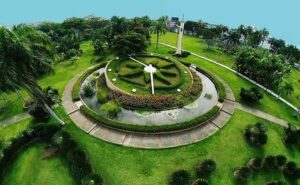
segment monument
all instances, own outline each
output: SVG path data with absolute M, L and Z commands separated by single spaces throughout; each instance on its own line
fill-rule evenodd
M 178 33 L 177 46 L 176 50 L 175 55 L 181 55 L 182 53 L 182 39 L 184 31 L 184 17 L 180 23 L 180 25 L 177 25 L 178 29 Z

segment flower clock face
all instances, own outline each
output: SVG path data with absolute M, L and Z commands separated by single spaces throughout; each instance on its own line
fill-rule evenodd
M 144 57 L 136 58 L 131 57 L 129 61 L 125 62 L 120 69 L 117 76 L 121 79 L 134 84 L 148 88 L 152 94 L 155 94 L 155 90 L 158 90 L 166 88 L 170 88 L 170 89 L 178 87 L 181 83 L 180 79 L 181 77 L 181 71 L 177 65 L 173 62 L 159 58 L 148 58 Z
M 168 58 L 149 56 L 139 56 L 135 57 L 131 57 L 121 60 L 113 61 L 108 67 L 107 72 L 110 79 L 117 79 L 112 83 L 125 91 L 129 92 L 142 95 L 147 94 L 157 95 L 162 94 L 177 93 L 181 92 L 181 87 L 189 78 L 190 73 L 187 73 L 188 69 L 179 62 L 167 59 Z

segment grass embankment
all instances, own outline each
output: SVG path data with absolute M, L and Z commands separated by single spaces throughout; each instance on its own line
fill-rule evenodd
M 183 49 L 187 50 L 211 59 L 219 62 L 229 67 L 233 67 L 235 62 L 235 58 L 215 48 L 212 48 L 208 49 L 206 44 L 204 40 L 193 36 L 184 35 L 183 39 L 182 40 Z M 292 84 L 294 89 L 294 90 L 291 95 L 282 95 L 285 99 L 289 101 L 293 104 L 300 107 L 300 71 L 294 68 L 293 68 L 291 72 L 291 75 L 285 79 L 283 80 L 285 81 Z M 175 33 L 168 32 L 168 33 L 160 37 L 160 42 L 163 42 L 171 45 L 176 46 L 177 36 L 177 34 Z M 156 39 L 155 35 L 151 35 L 153 40 L 151 41 L 156 42 L 154 39 L 155 37 Z
M 191 55 L 187 58 L 181 59 L 182 61 L 194 64 L 207 71 L 211 72 L 224 80 L 232 89 L 237 101 L 242 103 L 239 95 L 241 87 L 247 89 L 254 86 L 254 85 L 238 76 L 233 73 L 228 71 L 228 70 L 217 65 Z M 295 124 L 300 124 L 300 120 L 294 119 L 293 115 L 295 111 L 269 94 L 267 92 L 263 92 L 264 97 L 259 103 L 252 106 L 257 109 L 268 113 Z M 152 45 L 149 50 L 152 52 L 154 52 L 165 55 L 170 56 L 168 53 L 171 49 L 167 47 L 159 45 L 159 49 L 155 49 L 155 46 Z
M 260 157 L 270 154 L 276 155 L 281 154 L 287 155 L 290 160 L 295 160 L 300 166 L 299 150 L 293 149 L 287 149 L 282 142 L 282 128 L 271 123 L 263 120 L 241 111 L 237 110 L 228 124 L 213 136 L 203 141 L 189 146 L 172 149 L 158 150 L 147 150 L 127 148 L 107 143 L 88 135 L 72 124 L 67 125 L 66 129 L 80 144 L 86 151 L 97 172 L 103 175 L 107 184 L 112 185 L 122 184 L 123 185 L 147 185 L 158 184 L 167 185 L 169 175 L 174 171 L 178 169 L 187 169 L 195 176 L 194 169 L 198 161 L 209 158 L 214 159 L 218 165 L 217 170 L 211 179 L 211 185 L 230 185 L 234 184 L 233 172 L 235 168 L 242 166 L 246 163 L 248 159 L 255 156 Z M 259 121 L 265 123 L 268 127 L 268 143 L 261 149 L 257 149 L 250 146 L 243 138 L 243 131 L 247 124 L 253 124 Z M 268 180 L 275 180 L 284 179 L 280 173 L 262 172 L 253 177 L 249 181 L 248 185 L 264 184 Z
M 64 162 L 59 156 L 55 156 L 51 158 L 47 159 L 42 159 L 41 157 L 47 144 L 39 143 L 34 143 L 30 145 L 20 153 L 6 173 L 6 175 L 3 181 L 3 185 L 40 185 L 44 184 L 59 185 L 73 185 L 75 184 L 70 174 L 69 173 L 68 168 Z

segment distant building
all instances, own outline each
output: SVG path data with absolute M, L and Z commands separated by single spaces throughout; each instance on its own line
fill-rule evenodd
M 179 18 L 177 17 L 171 17 L 171 19 L 168 19 L 166 25 L 167 23 L 167 27 L 169 31 L 174 32 L 178 32 L 178 30 L 177 26 L 179 23 Z

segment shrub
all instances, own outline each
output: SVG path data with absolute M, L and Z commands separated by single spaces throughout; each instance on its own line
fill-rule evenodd
M 196 169 L 197 176 L 200 177 L 206 177 L 212 174 L 216 169 L 216 164 L 213 160 L 209 159 L 205 160 L 203 162 L 199 163 Z
M 300 170 L 297 166 L 295 162 L 291 161 L 289 162 L 288 162 L 283 166 L 282 171 L 283 169 L 283 174 L 288 178 L 293 180 L 298 179 L 300 178 Z
M 244 133 L 245 138 L 248 142 L 254 146 L 260 147 L 266 144 L 267 142 L 268 137 L 266 133 L 267 131 L 267 127 L 263 124 L 259 122 L 254 125 L 248 125 L 245 130 Z
M 278 167 L 277 162 L 277 158 L 274 156 L 270 155 L 266 157 L 263 159 L 263 167 L 269 169 L 274 169 Z
M 286 128 L 284 128 L 284 134 L 285 132 L 284 139 L 285 144 L 289 145 L 298 143 L 300 139 L 300 133 L 298 129 L 294 126 L 289 124 L 290 125 Z
M 240 95 L 241 99 L 249 103 L 255 103 L 259 101 L 259 100 L 263 98 L 263 96 L 257 88 L 252 88 L 248 90 L 247 90 L 243 88 L 241 88 Z
M 28 113 L 32 116 L 39 121 L 44 121 L 48 120 L 50 115 L 49 114 L 48 112 L 42 104 L 42 103 L 37 102 L 32 106 L 30 107 Z
M 108 100 L 108 90 L 104 88 L 99 88 L 97 94 L 97 98 L 98 102 L 103 103 L 107 102 Z
M 102 177 L 97 174 L 91 174 L 89 175 L 84 178 L 83 179 L 81 185 L 103 185 L 103 181 Z
M 253 170 L 257 170 L 261 169 L 262 165 L 262 160 L 257 158 L 253 158 L 249 160 L 247 164 L 247 168 L 248 167 Z
M 269 181 L 264 184 L 266 185 L 286 185 L 286 183 L 282 181 Z
M 207 179 L 199 178 L 197 179 L 192 182 L 192 185 L 208 185 L 209 183 Z
M 190 185 L 191 177 L 190 173 L 188 171 L 184 170 L 179 170 L 177 171 L 176 171 L 171 175 L 170 182 L 169 184 L 172 185 Z
M 87 85 L 86 83 L 83 87 L 83 91 L 85 96 L 88 97 L 92 97 L 93 96 L 95 92 L 91 84 L 89 82 Z
M 71 137 L 68 133 L 64 131 L 60 133 L 62 138 L 62 140 L 59 145 L 60 151 L 65 161 L 66 162 L 70 172 L 78 184 L 97 184 L 102 185 L 103 183 L 102 177 L 98 175 L 93 173 L 93 170 L 91 165 L 89 162 L 87 157 L 85 153 L 76 142 Z
M 287 162 L 287 158 L 283 155 L 278 155 L 276 156 L 277 164 L 279 167 L 283 167 Z
M 106 113 L 109 117 L 113 117 L 117 116 L 117 115 L 121 110 L 121 108 L 118 103 L 117 103 L 113 101 L 108 101 L 108 102 L 102 105 L 101 104 L 100 110 Z
M 79 77 L 79 78 L 74 85 L 72 91 L 72 100 L 75 101 L 81 100 L 80 99 L 80 88 L 82 83 L 86 77 L 87 77 L 93 72 L 100 68 L 104 67 L 107 63 L 105 62 L 101 62 L 101 63 L 97 65 L 93 68 L 89 69 L 86 71 L 85 71 L 83 75 Z
M 243 181 L 247 181 L 248 179 L 251 175 L 251 170 L 247 167 L 242 167 L 238 169 L 234 172 L 234 177 L 238 180 Z

